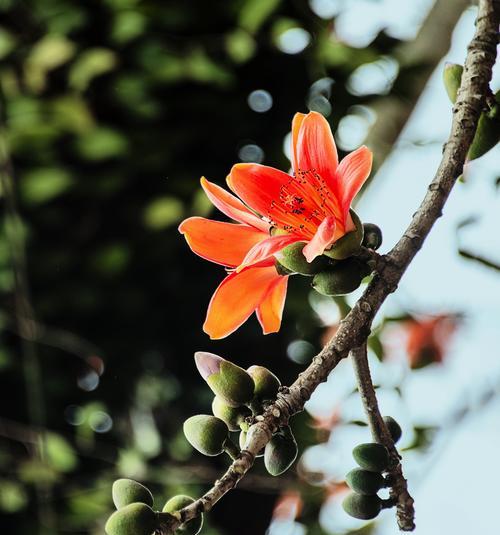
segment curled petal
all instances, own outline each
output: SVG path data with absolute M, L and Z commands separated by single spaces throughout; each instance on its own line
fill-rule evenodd
M 352 201 L 361 188 L 371 172 L 372 164 L 372 153 L 366 146 L 362 146 L 346 156 L 340 163 L 337 169 L 337 180 L 339 181 L 341 192 L 341 200 L 344 217 L 346 217 L 351 206 Z
M 215 221 L 199 217 L 192 217 L 183 221 L 179 226 L 179 230 L 184 236 L 191 250 L 203 258 L 228 267 L 236 267 L 242 262 L 250 250 L 258 243 L 268 238 L 268 234 L 247 225 Z
M 213 339 L 224 338 L 233 332 L 244 323 L 263 301 L 268 293 L 270 286 L 280 278 L 273 264 L 252 266 L 239 272 L 233 272 L 224 279 L 215 292 L 209 304 L 206 320 L 203 327 L 204 331 Z
M 295 113 L 292 123 L 292 132 L 291 145 L 292 163 L 292 167 L 295 173 L 297 173 L 299 169 L 297 150 L 297 146 L 300 129 L 303 121 L 306 115 L 302 113 Z
M 238 269 L 238 271 L 250 265 L 255 264 L 269 258 L 287 246 L 303 239 L 294 235 L 276 235 L 259 242 L 250 249 Z
M 268 334 L 278 332 L 280 328 L 286 295 L 288 279 L 288 277 L 284 276 L 276 280 L 270 287 L 266 296 L 262 302 L 258 307 L 256 311 L 257 318 L 263 329 L 263 334 Z
M 327 247 L 331 245 L 335 238 L 336 222 L 334 217 L 327 217 L 322 222 L 318 228 L 314 236 L 306 245 L 303 249 L 304 256 L 308 262 L 312 262 L 316 257 L 321 255 Z
M 223 213 L 230 218 L 241 223 L 247 224 L 264 232 L 268 232 L 269 228 L 269 224 L 264 221 L 250 210 L 236 197 L 219 186 L 210 182 L 203 176 L 200 181 L 205 192 L 210 201 Z

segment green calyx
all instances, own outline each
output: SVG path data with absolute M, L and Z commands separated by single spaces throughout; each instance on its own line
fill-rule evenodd
M 236 407 L 250 402 L 253 397 L 254 389 L 254 384 L 252 378 L 245 370 L 229 361 L 223 360 L 220 364 L 220 368 L 218 373 L 214 373 L 207 377 L 206 381 L 216 396 L 217 396 L 227 404 L 231 406 Z
M 324 256 L 319 256 L 309 263 L 304 256 L 302 251 L 305 245 L 305 242 L 298 242 L 288 246 L 283 249 L 276 255 L 278 265 L 286 271 L 282 274 L 290 274 L 295 273 L 307 276 L 311 276 L 327 268 L 329 264 L 329 259 Z
M 180 519 L 177 513 L 182 509 L 190 505 L 195 501 L 192 497 L 185 495 L 176 495 L 168 500 L 164 506 L 162 512 L 170 513 Z M 181 525 L 174 533 L 177 535 L 196 535 L 200 532 L 203 525 L 203 514 L 200 514 L 199 516 Z
M 461 83 L 461 79 L 463 71 L 463 66 L 458 64 L 450 63 L 446 63 L 444 68 L 443 75 L 443 80 L 445 87 L 447 93 L 451 102 L 454 104 L 457 97 L 457 93 Z
M 113 483 L 112 490 L 112 496 L 114 504 L 117 509 L 120 509 L 132 503 L 143 503 L 151 507 L 153 506 L 153 497 L 150 491 L 144 486 L 138 482 L 130 479 L 118 479 Z
M 114 512 L 109 518 L 105 526 L 105 532 L 109 535 L 151 535 L 157 527 L 157 515 L 149 506 L 143 503 L 131 503 Z
M 378 250 L 382 243 L 382 231 L 377 225 L 370 223 L 363 224 L 364 230 L 364 235 L 362 245 L 367 248 L 374 250 Z
M 380 512 L 382 508 L 382 500 L 376 495 L 365 495 L 354 493 L 350 493 L 343 501 L 342 505 L 347 514 L 358 519 L 367 520 L 375 518 Z
M 371 270 L 367 264 L 356 258 L 349 258 L 345 260 L 337 262 L 333 267 L 314 276 L 312 283 L 312 287 L 319 293 L 329 296 L 335 296 L 344 295 L 352 292 L 359 287 L 364 277 L 370 274 Z
M 230 431 L 236 431 L 240 430 L 240 425 L 244 422 L 246 417 L 251 416 L 252 412 L 245 406 L 233 407 L 229 405 L 217 396 L 215 396 L 212 405 L 212 411 L 214 415 L 225 422 Z
M 355 460 L 361 468 L 373 472 L 383 472 L 388 468 L 389 462 L 389 455 L 386 447 L 378 443 L 366 443 L 358 445 L 354 448 L 352 453 Z
M 229 430 L 225 422 L 221 419 L 211 415 L 196 415 L 189 418 L 184 422 L 183 429 L 186 438 L 193 447 L 201 453 L 207 456 L 216 456 L 220 454 L 224 451 L 225 443 L 228 438 Z
M 348 473 L 346 477 L 346 481 L 349 487 L 356 493 L 366 495 L 375 495 L 381 488 L 385 486 L 385 481 L 382 475 L 378 472 L 373 472 L 359 468 L 355 468 Z
M 387 427 L 392 439 L 394 443 L 398 442 L 402 435 L 402 430 L 400 426 L 396 420 L 390 416 L 385 416 L 383 419 Z
M 254 383 L 254 395 L 259 401 L 268 400 L 274 400 L 282 383 L 280 381 L 270 370 L 262 366 L 254 365 L 247 369 L 248 374 L 251 376 Z
M 287 428 L 285 428 L 273 436 L 266 446 L 264 453 L 264 464 L 269 474 L 273 476 L 277 476 L 285 472 L 292 465 L 296 458 L 298 453 L 298 447 L 294 437 L 288 425 Z
M 362 223 L 356 213 L 351 208 L 350 213 L 351 217 L 355 226 L 354 230 L 344 235 L 335 242 L 330 249 L 324 251 L 324 255 L 325 255 L 335 260 L 343 260 L 348 258 L 358 251 L 363 240 L 364 231 Z

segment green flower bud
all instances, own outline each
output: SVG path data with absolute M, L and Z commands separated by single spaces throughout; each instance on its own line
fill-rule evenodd
M 194 499 L 185 495 L 176 495 L 168 500 L 164 506 L 162 512 L 170 513 L 180 519 L 176 513 L 185 507 L 194 503 Z M 200 514 L 199 516 L 181 525 L 174 533 L 177 535 L 196 535 L 200 532 L 203 525 L 203 514 Z
M 359 445 L 354 448 L 352 453 L 355 460 L 361 468 L 373 472 L 382 472 L 387 469 L 389 462 L 389 455 L 386 447 L 378 443 L 365 443 Z
M 402 435 L 402 430 L 400 426 L 396 420 L 390 416 L 385 416 L 383 419 L 388 429 L 392 439 L 394 443 L 398 442 Z
M 298 448 L 294 437 L 289 429 L 283 432 L 279 432 L 273 436 L 271 440 L 266 444 L 264 455 L 264 463 L 266 468 L 270 475 L 277 476 L 283 473 L 292 465 L 296 458 L 298 453 Z
M 183 430 L 187 440 L 196 450 L 207 456 L 216 456 L 220 454 L 224 451 L 224 446 L 229 434 L 228 428 L 225 422 L 219 418 L 211 415 L 196 415 L 187 419 L 184 423 Z
M 286 276 L 294 274 L 294 272 L 286 268 L 283 265 L 282 266 L 278 260 L 275 260 L 275 268 L 278 274 L 284 276 Z
M 380 498 L 376 495 L 368 496 L 354 493 L 350 493 L 343 501 L 342 505 L 347 514 L 355 518 L 360 519 L 367 520 L 375 518 L 380 512 L 382 508 L 382 503 Z
M 302 252 L 306 242 L 297 242 L 286 247 L 279 252 L 276 256 L 278 263 L 288 271 L 288 273 L 296 273 L 307 276 L 311 276 L 327 268 L 329 264 L 328 258 L 322 256 L 316 257 L 313 261 L 309 263 L 304 256 Z
M 358 494 L 369 495 L 375 495 L 381 488 L 385 486 L 385 481 L 381 473 L 368 471 L 360 468 L 355 468 L 348 473 L 346 477 L 346 481 L 350 488 Z
M 112 490 L 112 497 L 116 508 L 119 509 L 132 503 L 143 503 L 151 507 L 153 506 L 153 497 L 150 491 L 140 483 L 130 479 L 118 479 L 113 483 Z
M 363 225 L 356 213 L 351 208 L 350 212 L 355 228 L 353 231 L 349 232 L 337 240 L 330 249 L 324 251 L 324 255 L 336 260 L 343 260 L 348 258 L 357 252 L 363 240 L 363 234 L 364 232 Z
M 109 535 L 151 535 L 157 527 L 157 515 L 148 505 L 141 503 L 133 503 L 125 506 L 114 512 L 109 518 L 105 526 L 105 532 Z
M 456 64 L 447 62 L 444 67 L 443 76 L 444 85 L 450 100 L 454 104 L 456 100 L 457 94 L 459 88 L 461 83 L 461 79 L 463 71 L 463 66 Z
M 479 158 L 493 148 L 500 141 L 500 103 L 498 102 L 500 98 L 497 97 L 497 103 L 490 111 L 481 113 L 475 135 L 468 152 L 467 157 L 469 161 Z
M 195 355 L 195 360 L 198 370 L 214 393 L 218 397 L 230 406 L 236 407 L 250 402 L 253 397 L 254 389 L 254 383 L 251 377 L 245 370 L 229 361 L 211 353 L 203 352 L 197 352 Z
M 253 365 L 247 369 L 248 374 L 251 376 L 254 382 L 254 396 L 260 400 L 275 400 L 278 390 L 281 385 L 280 380 L 269 370 L 263 366 Z
M 312 287 L 318 292 L 324 295 L 331 296 L 344 295 L 350 293 L 359 287 L 364 277 L 370 274 L 371 270 L 367 264 L 355 258 L 351 258 L 339 262 L 329 270 L 316 274 L 313 279 Z
M 244 406 L 236 407 L 231 407 L 218 397 L 215 395 L 212 405 L 212 411 L 214 415 L 224 421 L 227 425 L 230 431 L 240 431 L 240 423 L 244 422 L 246 417 L 252 414 L 251 410 Z
M 239 445 L 241 450 L 245 449 L 246 442 L 247 436 L 247 432 L 243 431 L 241 431 L 239 435 Z M 264 454 L 264 448 L 255 456 L 258 457 L 262 457 Z
M 380 228 L 376 225 L 371 223 L 366 223 L 363 225 L 364 229 L 364 235 L 362 244 L 363 246 L 373 250 L 377 250 L 381 246 L 382 242 L 382 232 Z

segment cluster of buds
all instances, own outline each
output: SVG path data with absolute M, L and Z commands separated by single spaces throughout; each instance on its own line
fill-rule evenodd
M 487 108 L 481 113 L 476 132 L 468 152 L 467 157 L 468 161 L 481 157 L 493 148 L 500 140 L 500 90 L 495 93 L 487 104 Z M 444 68 L 443 77 L 445 87 L 451 102 L 455 103 L 460 85 L 464 68 L 460 64 L 447 63 Z
M 108 535 L 150 535 L 160 528 L 161 523 L 172 516 L 176 517 L 181 509 L 193 503 L 194 499 L 185 495 L 176 495 L 168 500 L 161 511 L 153 510 L 154 499 L 150 490 L 140 483 L 130 479 L 118 479 L 113 483 L 112 492 L 113 501 L 117 510 L 109 518 L 105 526 L 105 530 Z M 203 524 L 203 514 L 179 526 L 175 533 L 186 535 L 195 535 L 199 533 Z
M 254 365 L 246 370 L 229 361 L 211 353 L 199 352 L 195 354 L 196 365 L 200 373 L 215 395 L 212 404 L 213 415 L 200 414 L 188 418 L 184 423 L 183 429 L 187 440 L 196 450 L 207 456 L 217 456 L 224 452 L 234 459 L 239 455 L 240 451 L 246 448 L 247 439 L 250 435 L 254 416 L 263 412 L 265 405 L 275 400 L 281 383 L 277 377 L 265 367 Z M 279 428 L 259 456 L 264 456 L 264 463 L 267 470 L 271 475 L 276 476 L 286 471 L 295 461 L 298 451 L 297 444 L 289 425 Z M 239 447 L 232 441 L 231 432 L 239 432 Z
M 377 443 L 366 443 L 357 445 L 353 450 L 353 456 L 359 467 L 352 470 L 346 475 L 346 482 L 353 492 L 347 495 L 342 504 L 344 509 L 350 516 L 360 519 L 367 520 L 375 518 L 383 508 L 388 508 L 394 505 L 391 499 L 383 500 L 377 494 L 381 488 L 390 487 L 390 482 L 383 474 L 389 468 L 389 454 L 387 449 L 384 445 Z M 392 439 L 396 443 L 402 435 L 401 427 L 392 417 L 388 416 L 384 420 Z
M 367 263 L 356 256 L 362 246 L 376 251 L 382 243 L 382 234 L 380 228 L 371 223 L 363 224 L 355 212 L 351 208 L 350 213 L 355 226 L 354 230 L 346 234 L 336 241 L 330 249 L 324 251 L 323 255 L 315 258 L 312 262 L 308 262 L 303 254 L 304 242 L 298 242 L 288 246 L 277 254 L 276 267 L 279 273 L 285 275 L 296 274 L 313 277 L 311 286 L 321 294 L 329 296 L 336 296 L 349 294 L 358 288 L 364 278 L 371 274 L 372 269 Z

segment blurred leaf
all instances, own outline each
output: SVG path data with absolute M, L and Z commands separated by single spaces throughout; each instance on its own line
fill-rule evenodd
M 28 496 L 23 486 L 16 482 L 10 480 L 2 479 L 0 482 L 0 510 L 6 513 L 15 513 L 25 508 L 28 501 Z
M 77 466 L 77 459 L 76 454 L 72 446 L 60 435 L 53 433 L 48 433 L 45 438 L 45 450 L 49 464 L 58 471 L 63 472 L 70 472 Z
M 33 204 L 39 204 L 47 202 L 67 191 L 72 184 L 71 178 L 68 172 L 59 168 L 40 168 L 25 173 L 20 182 L 20 192 L 25 202 Z
M 89 84 L 94 78 L 107 72 L 116 67 L 117 63 L 117 57 L 113 51 L 105 48 L 90 48 L 81 54 L 70 70 L 69 77 L 69 82 L 70 86 L 78 90 L 83 91 L 87 88 Z
M 45 88 L 46 80 L 46 76 L 49 71 L 64 64 L 74 55 L 75 49 L 75 44 L 62 35 L 53 35 L 49 34 L 36 43 L 32 49 L 25 65 L 25 77 L 27 85 L 35 92 L 40 92 Z
M 130 259 L 130 252 L 128 248 L 125 244 L 116 243 L 116 244 L 109 245 L 97 252 L 93 259 L 93 268 L 105 275 L 114 275 L 122 271 L 127 265 Z
M 198 188 L 193 197 L 190 210 L 192 213 L 198 216 L 206 216 L 210 214 L 213 209 L 213 205 L 206 195 L 202 188 Z
M 50 484 L 57 482 L 60 478 L 60 476 L 54 468 L 38 460 L 32 459 L 21 464 L 19 468 L 19 478 L 26 483 L 37 484 L 41 483 Z
M 260 27 L 278 7 L 281 3 L 281 0 L 246 0 L 239 14 L 239 25 L 251 33 L 255 33 Z
M 144 31 L 146 24 L 146 18 L 142 14 L 135 11 L 121 11 L 123 12 L 118 12 L 113 23 L 111 34 L 113 40 L 121 44 L 125 43 L 139 36 Z
M 15 40 L 13 36 L 9 32 L 3 28 L 0 28 L 0 59 L 1 59 L 8 55 L 15 46 Z
M 243 63 L 249 60 L 254 55 L 256 48 L 256 44 L 253 38 L 245 30 L 238 29 L 226 36 L 226 49 L 230 57 L 237 63 Z
M 101 127 L 92 130 L 79 137 L 76 142 L 76 147 L 81 156 L 89 160 L 102 160 L 122 155 L 127 150 L 128 144 L 127 139 L 118 131 L 108 128 Z
M 117 464 L 117 470 L 120 475 L 124 477 L 135 478 L 140 479 L 146 473 L 147 469 L 143 456 L 137 451 L 133 449 L 119 451 L 119 458 Z
M 373 335 L 375 336 L 370 336 L 368 339 L 368 346 L 374 353 L 380 362 L 384 359 L 384 348 L 379 336 Z
M 217 85 L 224 86 L 228 85 L 232 81 L 232 76 L 230 72 L 216 63 L 200 48 L 193 51 L 190 55 L 185 58 L 184 64 L 187 77 L 200 82 L 211 82 Z
M 151 203 L 146 206 L 144 213 L 144 222 L 146 226 L 156 230 L 160 230 L 168 227 L 178 222 L 182 218 L 184 210 L 182 202 L 174 197 L 162 197 L 152 201 Z
M 77 95 L 67 95 L 51 101 L 51 106 L 55 124 L 62 130 L 77 133 L 83 133 L 89 131 L 94 125 L 94 120 L 87 104 L 86 101 Z

